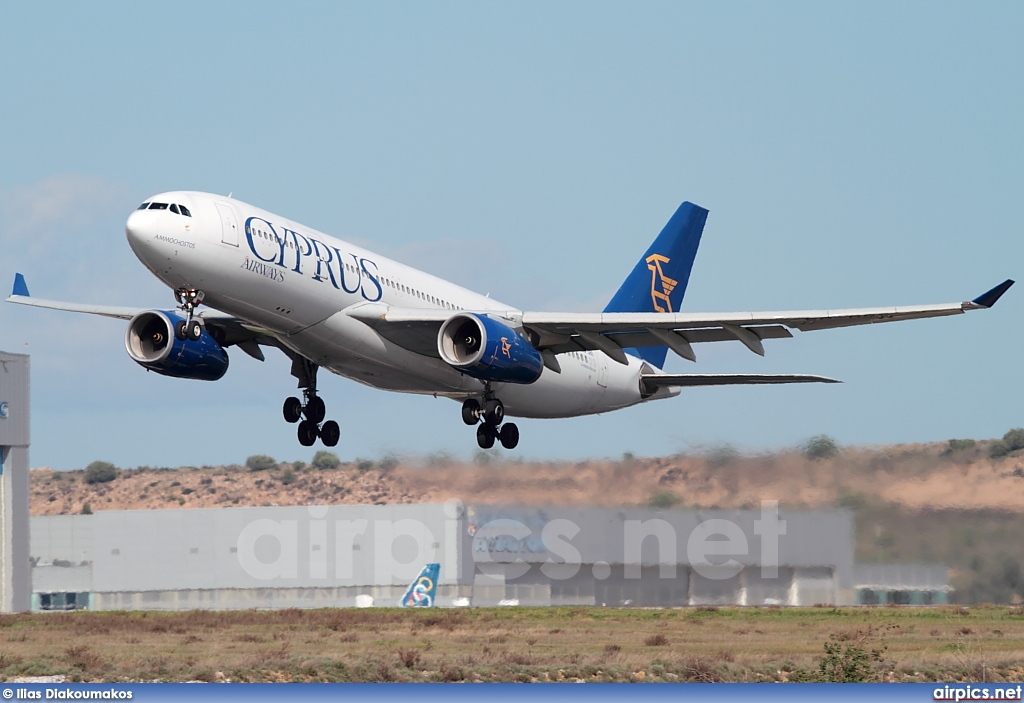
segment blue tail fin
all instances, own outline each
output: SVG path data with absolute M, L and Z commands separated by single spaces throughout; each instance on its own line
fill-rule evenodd
M 643 257 L 639 261 L 607 306 L 604 312 L 678 312 L 683 298 L 707 217 L 708 211 L 690 202 L 683 202 Z M 664 365 L 668 349 L 663 345 L 624 350 L 659 368 Z
M 30 296 L 24 276 L 20 273 L 16 273 L 13 288 L 12 295 L 28 297 Z
M 401 607 L 430 607 L 434 605 L 440 565 L 436 563 L 427 563 L 416 579 L 412 582 L 400 601 Z

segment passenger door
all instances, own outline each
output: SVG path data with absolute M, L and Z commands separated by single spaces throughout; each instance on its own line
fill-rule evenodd
M 239 236 L 237 223 L 234 212 L 230 205 L 223 203 L 216 203 L 216 207 L 220 217 L 222 228 L 222 242 L 237 247 L 239 244 Z

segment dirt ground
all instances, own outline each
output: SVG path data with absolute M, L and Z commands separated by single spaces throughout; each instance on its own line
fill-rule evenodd
M 72 681 L 817 681 L 1018 681 L 1024 678 L 1024 611 L 1020 608 L 787 608 L 608 609 L 594 608 L 511 608 L 455 610 L 346 609 L 164 613 L 128 612 L 0 615 L 0 678 L 57 675 Z

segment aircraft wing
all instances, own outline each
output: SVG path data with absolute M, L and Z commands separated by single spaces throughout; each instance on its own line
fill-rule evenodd
M 601 350 L 620 363 L 625 363 L 624 348 L 665 345 L 681 356 L 692 361 L 697 359 L 691 344 L 732 340 L 741 342 L 754 353 L 764 356 L 763 339 L 792 337 L 791 329 L 807 331 L 961 314 L 967 311 L 990 308 L 1015 282 L 1008 280 L 972 300 L 959 303 L 931 305 L 806 311 L 717 313 L 619 313 L 567 314 L 536 312 L 523 312 L 522 325 L 536 335 L 539 348 L 558 353 L 566 351 Z
M 281 346 L 278 341 L 270 332 L 243 320 L 212 309 L 206 309 L 196 313 L 197 317 L 201 318 L 208 329 L 217 331 L 215 336 L 223 346 L 237 345 L 241 350 L 261 361 L 265 359 L 258 345 L 273 346 Z M 43 308 L 102 316 L 110 318 L 129 320 L 150 308 L 97 305 L 49 300 L 31 297 L 24 276 L 20 273 L 16 273 L 12 294 L 6 298 L 6 302 Z
M 585 350 L 602 351 L 619 363 L 626 363 L 625 348 L 666 345 L 684 359 L 697 360 L 692 344 L 733 340 L 741 342 L 754 353 L 764 355 L 762 340 L 793 337 L 791 329 L 807 331 L 962 314 L 967 311 L 991 308 L 1015 281 L 1007 280 L 973 300 L 958 303 L 912 306 L 800 311 L 714 313 L 573 313 L 498 311 L 460 311 L 466 313 L 497 316 L 527 331 L 536 349 L 554 354 Z M 347 313 L 372 327 L 386 338 L 403 347 L 428 356 L 437 357 L 437 335 L 440 327 L 454 312 L 443 309 L 396 308 L 376 303 L 353 306 Z
M 16 273 L 12 294 L 7 298 L 6 302 L 58 310 L 91 314 L 120 319 L 128 320 L 145 309 L 117 306 L 107 306 L 75 303 L 49 300 L 36 298 L 30 296 L 24 276 L 20 273 Z

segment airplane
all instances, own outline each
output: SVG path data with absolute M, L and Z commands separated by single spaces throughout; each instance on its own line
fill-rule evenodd
M 303 398 L 287 397 L 282 408 L 285 421 L 296 424 L 299 444 L 335 446 L 341 437 L 339 423 L 329 419 L 316 382 L 319 367 L 378 389 L 447 397 L 462 403 L 462 421 L 475 428 L 479 448 L 518 446 L 519 428 L 505 417 L 561 418 L 603 413 L 678 395 L 684 387 L 742 384 L 839 383 L 833 378 L 802 374 L 684 374 L 663 372 L 668 352 L 696 362 L 695 345 L 732 340 L 763 357 L 764 341 L 792 337 L 792 329 L 807 331 L 951 315 L 992 307 L 1015 281 L 1007 280 L 971 301 L 950 304 L 811 311 L 699 313 L 679 312 L 709 211 L 690 202 L 682 203 L 601 313 L 526 312 L 230 197 L 178 190 L 149 197 L 127 219 L 125 231 L 129 245 L 141 263 L 172 290 L 178 305 L 173 310 L 107 306 L 44 300 L 30 296 L 24 275 L 17 273 L 8 302 L 128 320 L 124 343 L 129 356 L 144 368 L 170 377 L 214 381 L 226 374 L 231 346 L 262 362 L 264 347 L 276 347 L 287 355 Z
M 436 563 L 428 563 L 423 568 L 418 576 L 409 586 L 400 601 L 400 607 L 434 607 L 440 564 Z

